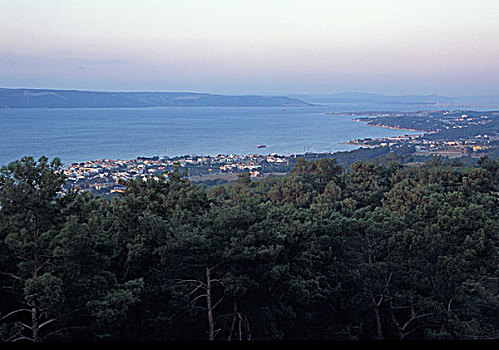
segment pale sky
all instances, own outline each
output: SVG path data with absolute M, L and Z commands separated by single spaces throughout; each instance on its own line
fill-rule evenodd
M 499 0 L 213 0 L 0 0 L 0 87 L 130 91 L 184 91 L 233 94 L 265 94 L 332 93 L 350 91 L 395 94 L 437 94 L 453 96 L 499 94 Z

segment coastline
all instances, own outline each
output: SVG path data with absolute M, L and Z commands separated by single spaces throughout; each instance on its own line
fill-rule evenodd
M 380 127 L 388 129 L 397 130 L 404 130 L 416 132 L 421 133 L 431 133 L 431 132 L 423 130 L 414 129 L 398 127 L 382 124 L 372 124 L 372 122 L 367 120 L 362 120 L 359 118 L 355 118 L 351 120 L 353 121 L 365 123 L 366 123 L 367 126 L 376 127 Z
M 414 129 L 405 128 L 392 126 L 381 124 L 373 124 L 372 125 L 370 121 L 360 120 L 359 118 L 355 118 L 351 120 L 353 121 L 366 123 L 367 126 L 373 127 L 377 127 L 395 130 L 403 130 L 415 132 L 419 133 L 418 137 L 426 133 L 432 133 L 427 131 Z M 342 144 L 350 145 L 359 146 L 359 142 L 354 142 L 357 140 L 351 140 L 347 142 L 343 142 Z M 373 148 L 378 146 L 372 145 L 362 145 L 359 147 L 366 147 Z M 384 138 L 377 138 L 374 140 L 381 140 Z
M 353 121 L 366 123 L 367 126 L 374 127 L 378 127 L 387 129 L 398 130 L 402 130 L 416 132 L 418 133 L 416 137 L 419 137 L 427 133 L 434 133 L 429 131 L 406 128 L 399 127 L 382 124 L 374 124 L 370 121 L 366 120 L 362 120 L 359 118 L 355 118 L 351 120 Z M 359 139 L 356 139 L 345 142 L 341 143 L 347 145 L 352 145 L 362 147 L 374 148 L 379 146 L 375 145 L 361 144 L 358 143 Z M 376 138 L 372 140 L 382 140 L 387 138 Z M 406 136 L 410 136 L 408 135 L 403 135 Z
M 390 126 L 382 124 L 370 124 L 370 122 L 367 122 L 367 125 L 373 127 L 380 127 L 395 130 L 404 130 L 416 132 L 421 133 L 433 133 L 428 131 L 422 130 L 413 129 L 398 127 Z M 356 121 L 363 122 L 359 120 L 358 120 Z

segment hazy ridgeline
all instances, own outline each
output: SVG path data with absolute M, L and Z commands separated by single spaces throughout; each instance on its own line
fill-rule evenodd
M 87 340 L 265 340 L 490 339 L 499 337 L 498 262 L 498 208 L 499 162 L 483 157 L 476 167 L 466 167 L 455 161 L 444 164 L 436 158 L 419 167 L 405 167 L 388 159 L 376 163 L 357 162 L 345 170 L 331 158 L 310 162 L 298 160 L 290 176 L 251 181 L 248 174 L 240 175 L 237 183 L 208 188 L 192 184 L 178 172 L 168 173 L 168 181 L 138 180 L 127 183 L 127 191 L 118 199 L 107 201 L 86 193 L 73 192 L 60 198 L 57 194 L 63 182 L 58 160 L 24 158 L 0 170 L 0 337 L 3 341 L 22 340 L 78 341 Z

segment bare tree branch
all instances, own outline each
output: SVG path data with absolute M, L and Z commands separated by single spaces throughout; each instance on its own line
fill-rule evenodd
M 13 311 L 6 315 L 1 318 L 0 317 L 0 321 L 1 321 L 13 314 L 24 311 L 29 312 L 31 312 L 31 310 L 27 309 L 19 309 L 14 311 Z
M 35 269 L 35 273 L 36 271 L 37 273 L 47 265 L 56 266 L 54 265 L 50 262 L 50 259 L 48 260 L 47 261 L 43 263 Z
M 192 303 L 192 307 L 196 306 L 195 305 L 195 304 L 199 298 L 203 297 L 207 297 L 207 294 L 204 294 L 200 295 L 193 299 L 189 304 L 190 306 Z
M 203 283 L 200 283 L 196 288 L 191 291 L 188 295 L 192 295 L 193 294 L 200 288 L 206 289 Z
M 16 279 L 22 281 L 22 279 L 20 277 L 15 275 L 11 273 L 3 272 L 0 271 L 0 274 L 8 276 Z
M 201 284 L 205 289 L 207 285 L 202 282 L 198 280 L 181 280 L 174 284 L 177 285 L 178 285 L 182 283 L 197 283 Z
M 29 259 L 21 256 L 16 256 L 17 259 L 24 260 L 24 261 L 33 262 L 33 259 Z
M 406 330 L 404 329 L 413 321 L 417 319 L 431 315 L 433 313 L 427 313 L 425 314 L 419 315 L 413 314 L 410 319 L 406 322 L 402 328 L 402 330 Z
M 219 301 L 218 300 L 212 308 L 213 311 L 219 303 L 223 300 L 225 296 L 222 296 Z
M 48 334 L 41 338 L 42 341 L 49 337 L 61 332 L 64 330 L 70 329 L 73 328 L 79 328 L 77 327 L 66 327 L 62 328 Z
M 212 279 L 211 282 L 217 282 L 221 284 L 223 287 L 224 285 L 220 280 L 216 279 Z
M 27 340 L 33 342 L 35 341 L 31 338 L 25 337 L 26 336 L 22 336 L 17 338 L 11 341 L 14 342 L 21 340 Z
M 39 325 L 38 329 L 40 329 L 44 326 L 53 322 L 54 320 L 55 322 L 55 319 L 51 319 L 45 322 L 40 325 Z
M 17 321 L 16 323 L 21 325 L 25 327 L 30 330 L 33 330 L 33 328 L 29 326 L 28 326 L 25 324 L 21 322 Z

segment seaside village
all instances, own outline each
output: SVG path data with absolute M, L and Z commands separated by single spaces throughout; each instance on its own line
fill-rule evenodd
M 168 171 L 172 171 L 175 165 L 179 167 L 181 172 L 188 168 L 188 176 L 192 179 L 202 180 L 214 177 L 234 179 L 239 172 L 249 172 L 252 178 L 264 177 L 263 170 L 284 174 L 289 166 L 289 157 L 275 154 L 259 155 L 252 154 L 244 156 L 239 155 L 193 156 L 188 155 L 174 158 L 164 157 L 139 157 L 133 160 L 122 160 L 100 159 L 71 164 L 63 170 L 67 180 L 62 192 L 66 192 L 71 188 L 78 188 L 83 191 L 90 191 L 102 194 L 123 192 L 126 188 L 121 184 L 121 180 L 127 181 L 139 177 L 143 178 L 150 177 L 157 180 Z

